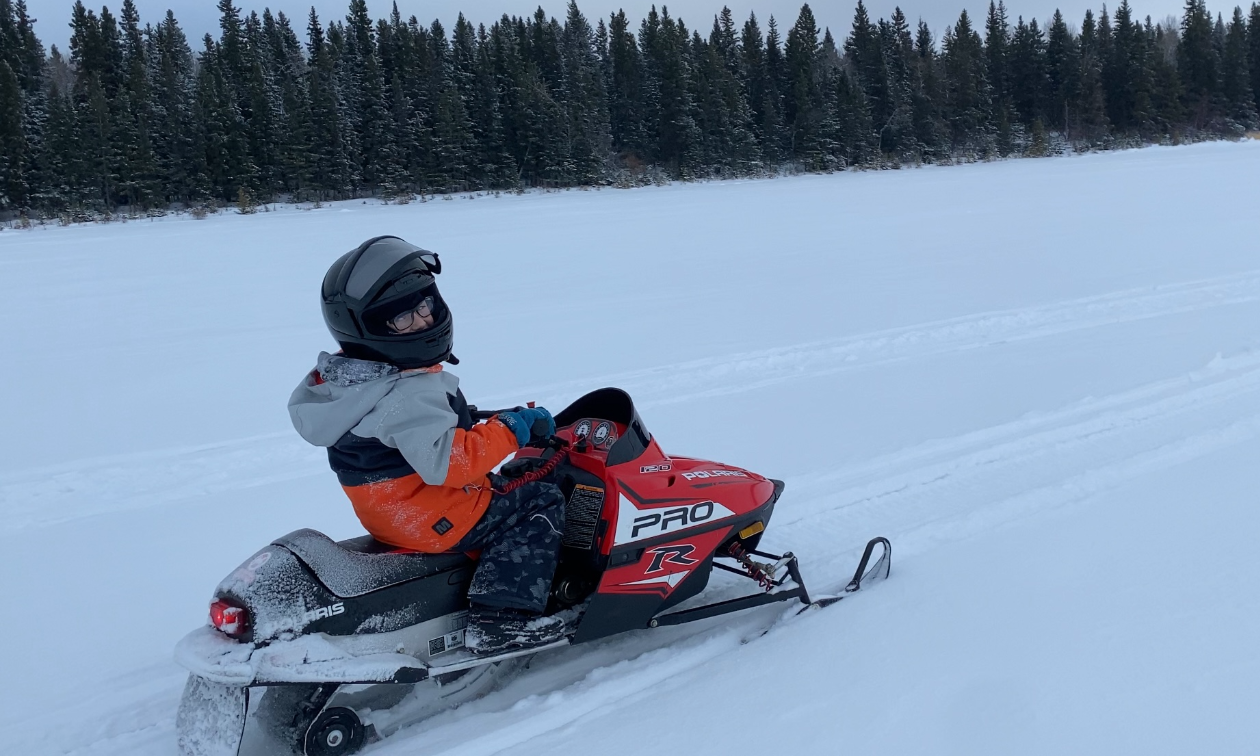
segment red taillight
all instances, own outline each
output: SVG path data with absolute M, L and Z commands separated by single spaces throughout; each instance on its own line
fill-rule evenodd
M 210 620 L 215 628 L 233 637 L 238 637 L 244 634 L 247 628 L 249 616 L 247 610 L 220 599 L 213 602 L 210 606 Z

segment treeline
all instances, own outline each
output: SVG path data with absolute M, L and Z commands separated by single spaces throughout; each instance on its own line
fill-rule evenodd
M 572 1 L 562 22 L 542 11 L 475 27 L 461 15 L 449 34 L 437 20 L 426 26 L 394 9 L 388 19 L 372 21 L 364 0 L 352 0 L 347 17 L 324 26 L 312 8 L 300 36 L 285 13 L 242 14 L 231 0 L 219 0 L 220 34 L 205 36 L 195 53 L 172 12 L 157 24 L 142 24 L 132 0 L 124 0 L 120 17 L 74 3 L 69 54 L 45 52 L 22 0 L 0 0 L 0 212 L 42 216 L 293 199 L 304 200 L 546 186 L 629 184 L 665 178 L 750 175 L 785 169 L 817 171 L 956 160 L 1235 135 L 1256 127 L 1260 85 L 1260 4 L 1214 19 L 1202 0 L 1188 0 L 1179 23 L 1140 21 L 1125 0 L 1111 14 L 1087 12 L 1077 28 L 1057 12 L 1045 29 L 1034 19 L 1009 19 L 1001 2 L 978 25 L 964 11 L 938 42 L 925 22 L 913 26 L 899 8 L 890 19 L 873 20 L 859 1 L 849 33 L 840 42 L 818 26 L 807 4 L 785 35 L 771 16 L 764 28 L 754 14 L 741 24 L 724 8 L 705 35 L 654 7 L 635 30 L 622 11 L 592 26 Z

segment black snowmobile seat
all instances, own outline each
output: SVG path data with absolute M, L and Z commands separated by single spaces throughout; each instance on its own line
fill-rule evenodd
M 398 547 L 377 540 L 369 534 L 358 537 L 339 541 L 335 544 L 347 551 L 372 555 L 392 553 L 419 553 L 412 550 Z
M 416 552 L 399 552 L 393 547 L 366 536 L 337 543 L 324 534 L 311 529 L 301 529 L 273 541 L 273 545 L 285 548 L 298 557 L 332 593 L 342 598 L 350 598 L 363 595 L 382 588 L 471 566 L 475 561 L 463 553 L 428 554 Z

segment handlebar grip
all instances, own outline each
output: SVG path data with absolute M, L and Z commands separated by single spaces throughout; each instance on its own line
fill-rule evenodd
M 496 410 L 480 410 L 474 405 L 469 405 L 468 408 L 470 416 L 474 421 L 487 420 L 501 413 L 514 411 L 522 409 L 520 406 Z

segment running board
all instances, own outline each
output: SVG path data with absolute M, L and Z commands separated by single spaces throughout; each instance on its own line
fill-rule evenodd
M 662 615 L 650 620 L 647 626 L 651 628 L 676 625 L 708 618 L 772 603 L 799 599 L 806 604 L 810 603 L 808 594 L 802 585 L 788 590 L 757 594 L 718 602 L 686 610 Z
M 440 665 L 432 665 L 427 668 L 428 677 L 432 677 L 473 668 L 487 664 L 530 655 L 545 651 L 566 647 L 571 643 L 567 637 L 544 645 L 529 648 L 513 650 L 486 656 L 473 656 L 462 660 Z

